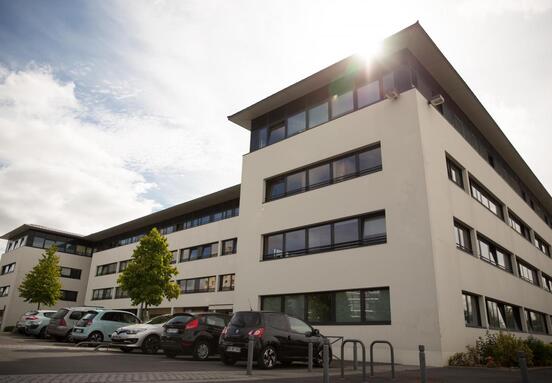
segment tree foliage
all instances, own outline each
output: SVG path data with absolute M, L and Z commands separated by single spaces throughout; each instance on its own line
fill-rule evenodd
M 38 304 L 38 309 L 40 309 L 40 305 L 51 306 L 55 305 L 61 296 L 61 281 L 59 257 L 56 255 L 57 247 L 53 244 L 42 256 L 37 265 L 26 275 L 24 280 L 19 287 L 20 296 L 27 302 Z
M 120 287 L 127 293 L 133 305 L 147 306 L 156 306 L 160 304 L 164 298 L 170 300 L 179 297 L 180 289 L 177 283 L 173 279 L 178 273 L 177 269 L 171 263 L 172 259 L 172 255 L 168 248 L 167 239 L 159 233 L 159 231 L 154 227 L 148 234 L 141 238 L 140 242 L 133 252 L 132 258 L 125 269 L 119 276 L 117 282 Z

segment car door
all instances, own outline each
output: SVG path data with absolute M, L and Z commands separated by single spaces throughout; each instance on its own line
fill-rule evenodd
M 279 357 L 282 359 L 286 359 L 293 356 L 293 351 L 291 348 L 290 342 L 291 338 L 290 334 L 289 325 L 285 314 L 279 313 L 265 313 L 265 323 L 268 331 L 271 336 L 277 340 L 278 344 Z
M 312 327 L 307 324 L 301 320 L 294 317 L 288 316 L 289 325 L 290 329 L 290 346 L 291 352 L 294 358 L 303 359 L 308 359 L 308 346 L 309 338 L 312 333 Z
M 104 313 L 99 323 L 99 329 L 103 332 L 105 339 L 110 339 L 113 332 L 118 328 L 123 326 L 123 321 L 121 313 L 117 312 L 108 312 L 110 311 Z

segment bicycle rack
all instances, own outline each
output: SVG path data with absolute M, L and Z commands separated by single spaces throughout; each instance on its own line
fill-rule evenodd
M 375 340 L 377 341 L 373 341 L 370 345 L 370 376 L 374 376 L 373 359 L 373 346 L 376 344 L 385 344 L 389 345 L 390 349 L 391 361 L 391 367 L 392 377 L 394 380 L 395 376 L 395 370 L 394 353 L 394 349 L 392 345 L 389 341 L 379 340 Z
M 344 347 L 346 343 L 354 343 L 353 364 L 353 369 L 356 370 L 357 368 L 357 345 L 360 344 L 362 348 L 362 359 L 363 357 L 362 370 L 363 382 L 366 382 L 366 349 L 364 344 L 362 341 L 355 339 L 347 339 L 342 341 L 341 348 L 341 378 L 344 378 Z

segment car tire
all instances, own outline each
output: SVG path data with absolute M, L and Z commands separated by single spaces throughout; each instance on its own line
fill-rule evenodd
M 141 347 L 142 352 L 145 354 L 156 354 L 160 347 L 160 340 L 158 336 L 154 335 L 148 335 L 143 341 Z
M 211 355 L 211 351 L 209 343 L 205 340 L 203 339 L 195 342 L 193 350 L 193 358 L 194 360 L 203 361 L 208 360 L 209 356 Z
M 323 367 L 323 348 L 321 345 L 317 352 L 314 356 L 313 361 L 313 365 L 316 367 Z M 332 350 L 333 349 L 329 348 L 329 367 L 331 367 L 333 357 Z
M 232 366 L 236 364 L 237 360 L 230 357 L 229 357 L 223 353 L 220 356 L 222 363 L 228 366 Z
M 133 350 L 133 348 L 127 347 L 120 347 L 120 350 L 125 353 L 131 353 Z
M 89 335 L 87 339 L 89 342 L 98 343 L 102 343 L 104 339 L 103 335 L 102 333 L 98 331 L 94 331 Z
M 176 358 L 176 354 L 172 352 L 164 351 L 164 355 L 168 358 L 172 359 Z
M 273 346 L 269 345 L 262 348 L 258 355 L 257 359 L 257 363 L 260 369 L 270 369 L 274 368 L 278 361 L 277 351 Z

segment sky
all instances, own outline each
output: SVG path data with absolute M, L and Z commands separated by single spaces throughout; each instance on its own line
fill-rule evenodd
M 0 0 L 0 230 L 2 234 L 24 223 L 35 223 L 85 235 L 241 182 L 241 159 L 248 149 L 248 131 L 229 122 L 227 116 L 351 54 L 369 52 L 376 43 L 418 20 L 497 122 L 548 190 L 552 191 L 551 151 L 552 91 L 552 0 L 358 1 L 258 1 L 225 0 L 165 1 Z

